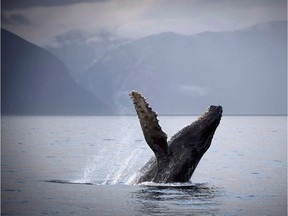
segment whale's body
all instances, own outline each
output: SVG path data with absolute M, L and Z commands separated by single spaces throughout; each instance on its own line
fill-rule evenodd
M 138 183 L 150 181 L 159 183 L 180 182 L 185 182 L 189 181 L 200 160 L 211 144 L 212 139 L 216 129 L 220 122 L 222 115 L 222 106 L 210 106 L 207 111 L 194 122 L 191 124 L 185 127 L 172 137 L 168 143 L 167 141 L 167 135 L 162 130 L 158 122 L 156 113 L 150 108 L 144 97 L 134 90 L 130 95 L 133 101 L 140 123 L 146 141 L 156 156 L 150 159 L 140 170 L 139 174 L 135 180 L 135 183 Z

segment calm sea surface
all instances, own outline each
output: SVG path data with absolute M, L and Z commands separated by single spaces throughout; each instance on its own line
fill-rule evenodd
M 124 215 L 166 215 L 267 215 L 280 216 L 287 215 L 287 117 L 223 117 L 221 122 L 216 132 L 211 146 L 203 157 L 192 177 L 190 182 L 183 184 L 161 184 L 145 183 L 141 185 L 132 185 L 131 183 L 138 170 L 153 154 L 144 140 L 137 116 L 133 117 L 2 117 L 1 160 L 1 215 Z M 160 124 L 169 137 L 175 134 L 181 128 L 195 120 L 195 117 L 187 116 L 175 117 L 159 116 Z

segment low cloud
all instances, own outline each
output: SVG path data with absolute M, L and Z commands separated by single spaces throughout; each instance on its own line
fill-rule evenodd
M 29 18 L 21 14 L 12 14 L 8 15 L 4 13 L 2 13 L 1 16 L 1 20 L 3 24 L 14 25 L 23 25 L 25 26 L 32 25 L 31 20 L 30 22 Z
M 135 39 L 163 32 L 172 32 L 189 35 L 205 31 L 225 31 L 238 29 L 258 23 L 276 20 L 287 20 L 286 8 L 287 4 L 285 0 L 277 0 L 273 1 L 263 0 L 253 0 L 235 1 L 219 0 L 215 1 L 209 0 L 181 0 L 177 1 L 171 0 L 147 0 L 143 1 L 121 0 L 31 0 L 2 0 L 2 13 L 6 14 L 2 19 L 3 27 L 27 40 L 42 46 L 48 45 L 54 42 L 54 37 L 76 29 L 83 31 L 95 36 L 89 41 L 95 41 L 99 40 L 98 33 L 103 31 L 111 33 L 111 35 L 124 38 Z M 21 29 L 17 27 L 21 24 Z
M 56 42 L 61 44 L 78 43 L 83 43 L 81 42 L 86 41 L 89 36 L 88 35 L 88 34 L 80 30 L 72 30 L 60 35 L 55 36 L 55 38 Z
M 46 46 L 51 47 L 59 47 L 68 45 L 73 45 L 79 44 L 77 45 L 83 46 L 95 43 L 116 42 L 121 40 L 122 41 L 127 40 L 124 38 L 122 38 L 114 35 L 113 32 L 105 31 L 101 31 L 93 33 L 90 33 L 84 30 L 76 29 L 74 30 L 68 31 L 63 34 L 57 35 L 54 36 L 53 41 L 49 44 Z

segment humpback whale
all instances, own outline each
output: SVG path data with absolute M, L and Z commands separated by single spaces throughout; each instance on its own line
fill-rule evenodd
M 174 182 L 185 182 L 189 181 L 200 160 L 211 144 L 213 136 L 220 122 L 222 115 L 222 106 L 215 106 L 211 105 L 205 113 L 199 117 L 196 121 L 185 127 L 177 133 L 167 142 L 167 135 L 162 130 L 159 124 L 156 113 L 151 108 L 144 97 L 136 91 L 132 91 L 130 95 L 135 107 L 136 112 L 138 116 L 145 140 L 154 153 L 154 155 L 139 171 L 139 173 L 134 181 L 136 184 L 144 182 L 169 183 Z

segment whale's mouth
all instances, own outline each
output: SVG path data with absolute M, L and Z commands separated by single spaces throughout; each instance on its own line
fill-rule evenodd
M 223 110 L 222 106 L 219 106 L 211 105 L 203 115 L 199 117 L 197 121 L 193 123 L 198 126 L 196 127 L 198 132 L 199 138 L 200 136 L 203 141 L 201 146 L 200 144 L 201 142 L 196 146 L 200 149 L 205 149 L 204 152 L 210 147 L 212 139 L 221 119 Z
M 211 105 L 204 114 L 199 117 L 192 125 L 195 125 L 197 129 L 203 133 L 207 134 L 208 131 L 213 133 L 216 129 L 220 122 L 222 115 L 223 110 L 222 106 L 219 106 Z
M 199 121 L 207 121 L 207 124 L 209 121 L 213 121 L 221 118 L 222 116 L 223 109 L 222 106 L 219 106 L 211 105 L 204 114 L 199 117 L 198 120 Z
M 212 105 L 208 108 L 208 112 L 212 112 L 216 114 L 222 114 L 223 110 L 222 106 L 218 106 Z

